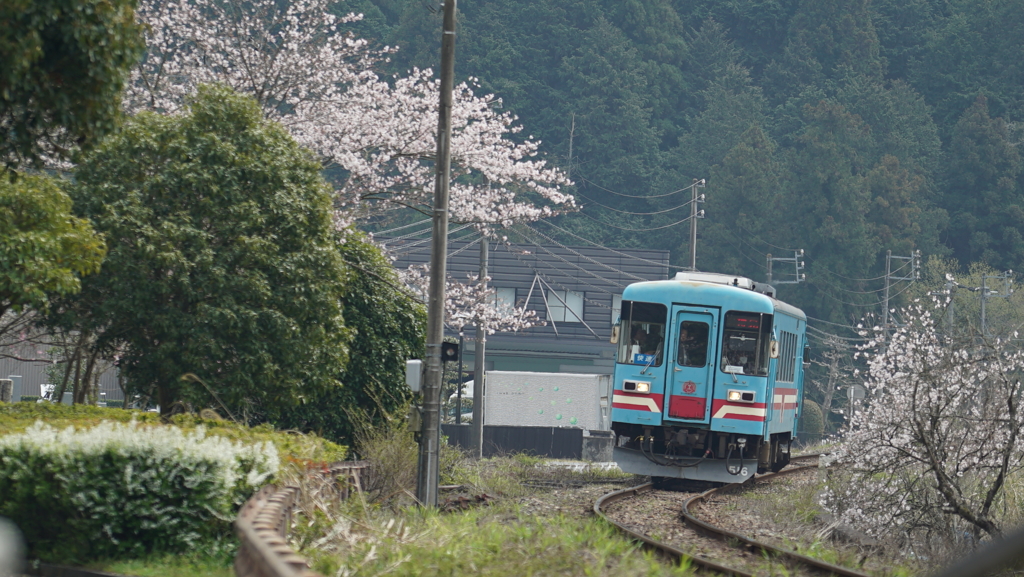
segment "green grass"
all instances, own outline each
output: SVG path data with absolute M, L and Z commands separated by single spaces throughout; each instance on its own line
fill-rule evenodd
M 205 557 L 182 555 L 164 555 L 143 559 L 106 561 L 91 563 L 85 568 L 106 572 L 137 577 L 233 577 L 234 573 L 232 565 L 234 559 L 229 556 Z
M 513 502 L 506 501 L 494 505 L 448 514 L 413 508 L 395 514 L 351 505 L 339 516 L 327 535 L 302 552 L 312 563 L 314 570 L 326 575 L 393 575 L 398 576 L 481 575 L 496 576 L 545 575 L 660 576 L 693 574 L 685 567 L 670 567 L 615 532 L 611 526 L 596 518 L 570 519 L 563 516 L 524 515 Z

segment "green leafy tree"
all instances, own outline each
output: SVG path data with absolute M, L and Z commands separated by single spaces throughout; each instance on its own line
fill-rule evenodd
M 134 17 L 135 0 L 6 0 L 0 3 L 0 85 L 0 157 L 7 168 L 14 169 L 24 163 L 39 165 L 45 157 L 67 157 L 72 147 L 92 144 L 115 127 L 120 107 L 120 95 L 130 69 L 144 49 L 141 30 Z
M 780 163 L 776 157 L 777 147 L 760 127 L 755 125 L 749 128 L 742 136 L 740 140 L 713 169 L 709 180 L 707 198 L 704 208 L 710 217 L 699 224 L 704 228 L 704 240 L 698 243 L 698 266 L 704 270 L 733 274 L 742 274 L 759 281 L 764 280 L 767 265 L 762 253 L 774 251 L 764 239 L 774 238 L 773 229 L 781 214 Z
M 425 307 L 400 282 L 390 262 L 379 249 L 355 232 L 348 232 L 339 247 L 340 253 L 352 272 L 341 300 L 345 313 L 346 326 L 356 332 L 351 344 L 349 362 L 339 377 L 342 387 L 302 392 L 298 406 L 267 407 L 267 418 L 280 427 L 312 431 L 337 442 L 352 444 L 355 436 L 365 425 L 376 426 L 396 416 L 404 417 L 404 410 L 411 398 L 411 393 L 405 383 L 405 360 L 423 356 L 426 316 Z
M 103 237 L 95 232 L 88 220 L 71 216 L 72 201 L 62 190 L 58 181 L 49 177 L 27 175 L 14 182 L 0 177 L 0 317 L 9 311 L 20 312 L 25 308 L 46 309 L 52 295 L 67 295 L 78 292 L 81 287 L 81 276 L 98 272 L 107 249 Z
M 962 262 L 983 261 L 994 267 L 1017 268 L 1024 258 L 1024 240 L 1020 232 L 1024 225 L 1024 197 L 1016 181 L 1024 165 L 1015 144 L 1011 141 L 1007 125 L 1002 118 L 994 118 L 989 115 L 986 97 L 979 96 L 965 112 L 955 126 L 948 152 L 945 206 L 951 215 L 950 240 L 956 258 Z
M 345 268 L 334 242 L 330 191 L 322 179 L 319 164 L 276 123 L 264 120 L 256 102 L 222 87 L 203 86 L 184 115 L 167 117 L 146 113 L 138 115 L 81 162 L 71 191 L 77 213 L 90 218 L 110 241 L 104 273 L 86 280 L 81 295 L 61 310 L 54 322 L 98 334 L 97 346 L 122 349 L 120 367 L 130 390 L 156 399 L 165 414 L 180 401 L 205 406 L 225 405 L 236 415 L 254 405 L 290 404 L 303 391 L 324 391 L 338 386 L 352 332 L 343 323 L 341 302 L 345 288 Z M 199 379 L 181 380 L 188 373 Z

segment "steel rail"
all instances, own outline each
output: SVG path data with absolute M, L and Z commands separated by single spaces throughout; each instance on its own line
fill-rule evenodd
M 608 493 L 595 502 L 594 513 L 611 524 L 619 530 L 634 539 L 643 543 L 649 548 L 678 562 L 685 559 L 693 565 L 697 565 L 706 570 L 738 577 L 753 577 L 753 574 L 725 566 L 700 557 L 696 557 L 670 545 L 655 540 L 644 534 L 633 530 L 611 519 L 602 511 L 602 507 L 623 499 L 651 491 L 653 487 L 652 482 L 641 485 Z
M 715 526 L 700 520 L 690 510 L 691 506 L 717 493 L 742 487 L 747 483 L 735 483 L 706 491 L 687 500 L 683 506 L 683 520 L 686 525 L 700 534 L 723 541 L 742 543 L 744 547 L 758 550 L 765 554 L 795 561 L 813 571 L 845 577 L 868 577 L 863 573 L 838 566 L 791 551 L 779 548 Z M 731 575 L 743 576 L 752 574 L 739 569 L 728 567 L 700 557 L 693 556 L 675 547 L 655 540 L 611 519 L 601 511 L 603 507 L 617 501 L 651 491 L 654 485 L 648 483 L 603 495 L 594 505 L 595 513 L 632 538 L 642 542 L 647 546 L 671 558 L 688 560 L 693 564 L 709 571 Z M 809 467 L 799 466 L 756 477 L 756 480 L 767 480 L 796 473 Z M 820 457 L 819 453 L 793 457 L 791 462 L 800 461 Z
M 682 511 L 685 524 L 701 534 L 727 542 L 739 542 L 747 547 L 761 552 L 766 555 L 795 561 L 807 568 L 826 575 L 835 575 L 845 577 L 869 577 L 864 573 L 830 563 L 789 550 L 773 546 L 738 533 L 721 528 L 701 520 L 691 510 L 692 506 L 714 495 L 737 489 L 746 484 L 732 484 L 712 489 L 690 498 L 684 503 Z M 776 473 L 770 473 L 756 478 L 757 481 L 772 479 L 797 473 L 809 467 L 803 466 L 784 470 Z M 800 460 L 819 456 L 817 455 L 805 455 L 793 460 Z

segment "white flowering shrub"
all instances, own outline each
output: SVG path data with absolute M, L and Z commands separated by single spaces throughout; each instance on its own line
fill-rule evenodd
M 821 503 L 841 521 L 892 543 L 899 542 L 918 551 L 924 546 L 954 547 L 960 542 L 1000 536 L 1009 519 L 1004 516 L 1007 482 L 1024 467 L 1024 444 L 1020 439 L 1024 418 L 1021 410 L 1024 355 L 1012 340 L 969 334 L 954 335 L 936 322 L 944 313 L 923 305 L 916 305 L 902 312 L 907 322 L 885 340 L 879 328 L 864 333 L 875 337 L 864 352 L 869 367 L 863 381 L 868 394 L 849 422 Z
M 270 442 L 246 445 L 216 436 L 207 436 L 203 427 L 187 432 L 173 426 L 143 427 L 134 422 L 127 424 L 105 422 L 88 430 L 57 430 L 40 422 L 24 432 L 0 437 L 0 514 L 14 520 L 24 533 L 34 555 L 49 559 L 74 560 L 136 556 L 155 551 L 172 552 L 201 547 L 205 540 L 226 536 L 239 505 L 278 471 L 279 461 L 276 448 Z

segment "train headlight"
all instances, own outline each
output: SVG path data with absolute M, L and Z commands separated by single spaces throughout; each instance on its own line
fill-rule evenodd
M 733 402 L 741 402 L 752 403 L 755 399 L 755 394 L 751 391 L 729 390 L 727 396 L 727 400 Z
M 650 393 L 650 382 L 626 381 L 623 384 L 623 390 L 625 391 L 641 393 Z

